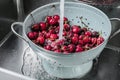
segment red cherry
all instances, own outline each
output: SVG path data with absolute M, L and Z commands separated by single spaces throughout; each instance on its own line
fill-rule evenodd
M 73 35 L 71 42 L 72 41 L 73 44 L 77 44 L 78 42 L 78 37 L 74 37 Z
M 46 33 L 45 37 L 48 38 L 50 38 L 51 33 Z
M 63 33 L 63 36 L 67 36 L 67 32 L 65 30 Z
M 75 50 L 75 45 L 73 44 L 69 44 L 68 47 L 70 52 L 74 52 Z
M 64 24 L 64 30 L 69 31 L 70 29 L 70 25 L 68 24 Z
M 86 36 L 83 38 L 83 42 L 86 43 L 90 42 L 90 37 Z
M 44 36 L 44 35 L 41 31 L 40 33 L 39 31 L 38 36 Z
M 61 51 L 62 50 L 58 49 L 53 52 L 55 52 L 60 53 Z
M 33 32 L 29 32 L 27 35 L 29 38 L 30 39 L 32 40 L 35 39 L 34 33 Z
M 47 16 L 46 18 L 48 22 L 52 19 L 52 16 Z
M 50 28 L 49 33 L 54 34 L 55 32 L 55 30 L 54 29 L 51 29 Z
M 79 40 L 83 40 L 84 35 L 80 35 L 79 38 Z
M 38 36 L 38 32 L 33 32 L 35 40 Z
M 47 32 L 43 30 L 42 32 L 39 32 L 39 36 L 41 36 L 46 37 L 44 36 L 48 33 Z
M 66 40 L 62 39 L 55 42 L 59 45 L 62 45 L 66 42 L 64 41 Z
M 73 36 L 73 32 L 72 31 L 68 31 L 68 35 L 69 33 L 68 37 L 71 38 Z
M 104 40 L 104 38 L 100 36 L 101 37 L 98 37 L 97 41 L 99 41 L 103 42 Z
M 50 46 L 51 44 L 51 48 L 52 47 L 56 46 L 57 44 L 55 41 L 53 42 L 51 42 Z
M 45 40 L 46 39 L 42 36 L 40 36 L 37 38 L 37 42 L 42 45 L 44 44 Z
M 64 45 L 63 47 L 62 45 L 62 50 L 65 51 L 69 50 L 68 49 L 68 47 Z
M 57 21 L 60 19 L 59 15 L 54 15 L 53 18 Z
M 83 45 L 77 44 L 76 48 L 79 47 L 83 47 L 81 46 Z
M 48 33 L 46 32 L 48 31 L 44 30 L 41 32 L 45 35 Z
M 40 22 L 39 26 L 40 24 L 40 29 L 42 30 L 46 30 L 46 23 L 42 22 Z
M 91 42 L 93 45 L 97 43 L 97 38 L 91 38 Z
M 84 44 L 83 40 L 79 40 L 79 44 L 82 45 Z
M 55 25 L 57 22 L 53 17 L 49 22 L 50 25 Z
M 32 30 L 37 31 L 39 31 L 39 24 L 35 24 L 32 26 Z
M 79 37 L 79 35 L 75 33 L 75 34 L 72 35 L 75 37 Z
M 98 45 L 102 43 L 104 40 L 104 38 L 100 36 L 100 37 L 97 38 L 97 43 Z
M 83 50 L 83 48 L 81 47 L 76 47 L 76 50 L 74 51 L 78 52 L 82 52 Z
M 45 37 L 45 34 L 41 32 L 40 33 L 39 31 L 38 36 L 42 36 Z
M 54 40 L 58 38 L 57 34 L 51 34 L 50 37 L 51 40 Z
M 79 27 L 76 25 L 74 25 L 73 27 L 72 25 L 72 29 L 73 33 L 79 33 L 80 31 L 80 27 Z
M 61 48 L 61 46 L 57 44 L 55 46 L 54 44 L 53 50 L 56 50 Z
M 92 35 L 91 31 L 86 31 L 85 34 L 87 36 L 91 36 Z
M 68 21 L 68 18 L 64 17 L 64 21 Z
M 46 45 L 44 48 L 48 50 L 51 50 L 53 48 L 49 45 Z

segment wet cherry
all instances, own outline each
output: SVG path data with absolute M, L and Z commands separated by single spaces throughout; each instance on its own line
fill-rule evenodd
M 29 38 L 30 39 L 32 40 L 35 39 L 34 33 L 33 32 L 29 32 L 27 35 Z
M 50 18 L 49 24 L 51 25 L 55 25 L 57 22 L 53 17 L 51 20 Z
M 46 30 L 46 23 L 42 22 L 40 22 L 39 26 L 40 24 L 40 29 L 42 30 Z
M 58 38 L 57 34 L 51 34 L 50 37 L 51 40 L 54 40 Z
M 57 21 L 60 19 L 59 15 L 54 15 L 53 18 Z
M 32 26 L 32 30 L 36 31 L 40 31 L 38 30 L 40 29 L 39 24 L 35 24 Z
M 72 37 L 72 40 L 71 40 L 73 44 L 77 44 L 78 42 L 78 37 L 74 37 L 76 36 Z
M 79 33 L 80 31 L 80 27 L 79 27 L 76 25 L 74 25 L 73 27 L 72 25 L 72 29 L 73 33 Z
M 42 45 L 44 44 L 45 40 L 46 39 L 42 36 L 40 36 L 37 38 L 37 42 Z

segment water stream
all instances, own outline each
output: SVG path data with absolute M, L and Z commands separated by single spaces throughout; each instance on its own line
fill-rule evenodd
M 59 40 L 62 39 L 63 28 L 64 18 L 64 0 L 60 0 L 60 25 L 59 36 Z

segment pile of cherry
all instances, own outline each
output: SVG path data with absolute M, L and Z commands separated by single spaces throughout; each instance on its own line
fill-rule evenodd
M 80 52 L 88 50 L 97 46 L 101 44 L 104 40 L 104 39 L 100 34 L 100 33 L 96 31 L 92 31 L 90 30 L 86 27 L 81 27 L 78 25 L 70 25 L 69 22 L 68 18 L 64 17 L 64 27 L 63 32 L 62 36 L 63 34 L 63 39 L 59 40 L 59 27 L 60 29 L 59 22 L 60 18 L 59 15 L 55 15 L 51 16 L 46 16 L 45 21 L 32 25 L 31 30 L 27 35 L 29 38 L 31 40 L 36 44 L 41 47 L 45 48 L 44 49 L 56 52 L 60 54 L 60 53 L 64 54 L 68 54 Z

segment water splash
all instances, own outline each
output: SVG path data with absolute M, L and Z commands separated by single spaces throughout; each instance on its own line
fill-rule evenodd
M 34 53 L 31 49 L 31 48 L 28 47 L 25 51 L 23 57 L 23 65 L 21 70 L 23 74 L 23 75 L 28 76 L 35 79 L 42 80 L 61 80 L 61 79 L 54 77 L 50 75 L 44 70 L 42 65 L 41 62 L 41 58 Z

